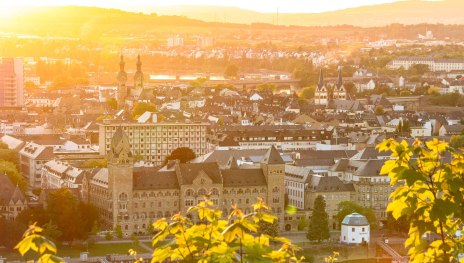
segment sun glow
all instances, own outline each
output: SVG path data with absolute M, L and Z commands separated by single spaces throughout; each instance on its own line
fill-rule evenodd
M 14 16 L 22 10 L 23 10 L 23 7 L 19 5 L 9 2 L 0 2 L 0 19 L 5 19 L 14 17 Z

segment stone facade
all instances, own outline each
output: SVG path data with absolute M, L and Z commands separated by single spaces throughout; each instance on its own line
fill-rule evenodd
M 259 167 L 253 168 L 247 168 L 239 167 L 234 157 L 230 158 L 226 167 L 220 167 L 217 162 L 197 163 L 180 163 L 176 161 L 172 161 L 162 168 L 148 167 L 133 167 L 133 158 L 129 138 L 120 126 L 113 135 L 111 146 L 108 156 L 108 168 L 102 168 L 92 173 L 83 180 L 83 193 L 85 198 L 98 207 L 107 228 L 112 230 L 119 224 L 126 236 L 134 232 L 145 232 L 152 222 L 163 217 L 168 218 L 179 212 L 186 213 L 189 208 L 208 197 L 213 203 L 215 208 L 223 211 L 223 216 L 227 216 L 232 209 L 232 205 L 236 205 L 245 212 L 252 212 L 251 206 L 256 202 L 258 197 L 264 198 L 265 202 L 271 207 L 272 211 L 280 220 L 280 225 L 283 230 L 284 214 L 284 201 L 285 197 L 284 174 L 285 164 L 277 150 L 273 147 L 269 149 Z

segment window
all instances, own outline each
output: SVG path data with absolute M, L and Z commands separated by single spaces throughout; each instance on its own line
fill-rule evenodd
M 194 205 L 194 201 L 192 200 L 185 200 L 185 206 L 193 206 Z
M 365 232 L 365 228 L 363 226 L 362 231 L 363 232 Z
M 352 228 L 352 232 L 355 232 L 355 228 Z

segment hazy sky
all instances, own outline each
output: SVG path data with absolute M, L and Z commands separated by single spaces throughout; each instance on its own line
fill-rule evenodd
M 109 7 L 134 11 L 139 6 L 158 6 L 187 4 L 190 5 L 210 5 L 233 6 L 264 12 L 275 12 L 278 5 L 280 12 L 297 12 L 306 13 L 330 11 L 366 5 L 373 5 L 383 3 L 394 2 L 399 0 L 219 0 L 129 0 L 43 0 L 0 0 L 0 7 L 4 13 L 6 8 L 15 8 L 19 5 L 79 5 L 92 6 Z M 142 9 L 138 11 L 144 11 Z

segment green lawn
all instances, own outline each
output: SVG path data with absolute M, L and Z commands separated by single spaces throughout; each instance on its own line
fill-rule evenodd
M 103 256 L 107 254 L 127 254 L 129 249 L 135 249 L 139 253 L 149 253 L 152 251 L 147 251 L 143 247 L 136 245 L 132 243 L 114 243 L 110 244 L 95 244 L 89 248 L 89 257 L 98 256 Z M 76 258 L 80 256 L 80 252 L 85 252 L 88 248 L 81 246 L 70 247 L 64 246 L 58 246 L 58 255 L 61 257 L 67 257 Z M 17 260 L 22 259 L 17 251 L 8 251 L 0 250 L 0 255 L 10 260 Z

